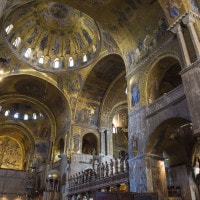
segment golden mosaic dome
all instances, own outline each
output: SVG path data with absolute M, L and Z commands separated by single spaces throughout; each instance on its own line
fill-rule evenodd
M 13 5 L 8 13 L 4 18 L 3 28 L 4 30 L 3 37 L 13 52 L 33 68 L 39 71 L 46 72 L 63 72 L 83 68 L 91 64 L 99 54 L 101 45 L 100 34 L 98 26 L 92 18 L 80 11 L 61 3 L 49 1 L 43 1 L 42 3 L 38 1 L 33 1 L 28 3 Z

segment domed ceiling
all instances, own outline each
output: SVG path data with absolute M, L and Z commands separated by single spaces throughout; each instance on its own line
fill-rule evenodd
M 44 140 L 48 134 L 48 138 L 52 132 L 50 125 L 50 120 L 55 121 L 56 135 L 59 135 L 68 130 L 71 117 L 68 103 L 65 98 L 63 94 L 55 87 L 51 84 L 43 80 L 33 76 L 21 75 L 17 75 L 13 80 L 12 76 L 3 79 L 1 83 L 0 90 L 0 96 L 1 94 L 0 103 L 0 116 L 1 122 L 4 121 L 4 124 L 8 122 L 8 120 L 23 123 L 31 127 L 28 129 L 33 130 L 35 136 L 38 134 Z
M 47 72 L 61 72 L 73 70 L 85 67 L 91 64 L 99 54 L 101 45 L 100 34 L 98 27 L 94 20 L 87 15 L 80 11 L 61 3 L 49 1 L 37 2 L 39 1 L 33 1 L 28 3 L 13 5 L 10 10 L 4 18 L 3 28 L 4 30 L 3 37 L 8 44 L 12 51 L 33 68 L 40 71 Z

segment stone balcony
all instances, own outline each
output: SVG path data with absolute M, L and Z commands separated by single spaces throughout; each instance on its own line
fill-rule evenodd
M 146 109 L 146 117 L 148 118 L 156 114 L 162 110 L 166 109 L 170 106 L 174 104 L 175 104 L 181 100 L 185 98 L 185 96 L 184 89 L 182 85 L 180 85 L 171 91 L 162 96 L 149 105 Z

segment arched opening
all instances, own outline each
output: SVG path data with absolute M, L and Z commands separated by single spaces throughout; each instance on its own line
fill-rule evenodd
M 190 121 L 182 118 L 174 118 L 167 120 L 158 126 L 151 135 L 148 142 L 146 150 L 148 154 L 159 157 L 161 162 L 163 162 L 165 170 L 167 189 L 168 187 L 168 196 L 172 198 L 176 196 L 180 198 L 191 199 L 191 197 L 196 192 L 191 190 L 190 185 L 195 185 L 194 173 L 192 165 L 192 150 L 194 146 L 196 139 L 193 135 L 192 127 Z M 158 167 L 158 168 L 153 176 L 160 178 L 159 175 L 164 170 Z
M 57 161 L 61 159 L 61 156 L 64 152 L 64 141 L 62 138 L 60 139 L 59 140 L 57 143 L 55 150 L 55 156 L 54 160 Z
M 82 145 L 82 153 L 85 154 L 92 154 L 93 151 L 96 150 L 94 151 L 98 153 L 97 144 L 97 137 L 92 133 L 87 133 L 87 134 L 83 136 Z
M 59 150 L 61 156 L 64 152 L 64 140 L 62 139 L 60 139 L 59 144 Z
M 117 111 L 114 115 L 112 121 L 112 128 L 113 136 L 112 134 L 113 142 L 113 155 L 114 157 L 118 157 L 125 156 L 126 151 L 127 153 L 128 145 L 128 112 L 127 108 L 123 108 L 123 109 Z
M 10 169 L 19 170 L 23 170 L 24 153 L 22 147 L 16 139 L 9 137 L 3 136 L 2 138 L 0 135 L 0 168 Z
M 147 98 L 149 103 L 150 103 L 167 93 L 174 89 L 183 83 L 180 75 L 181 67 L 179 61 L 174 58 L 170 57 L 166 57 L 158 61 L 153 67 L 149 74 L 147 82 Z
M 179 64 L 177 63 L 173 65 L 166 71 L 166 72 L 160 83 L 158 91 L 159 93 L 158 92 L 158 97 L 159 97 L 169 92 L 181 84 L 182 84 L 181 75 L 180 77 L 179 73 L 181 70 L 181 68 Z

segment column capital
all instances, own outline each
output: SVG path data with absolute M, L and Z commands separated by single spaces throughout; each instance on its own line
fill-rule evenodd
M 172 33 L 177 34 L 178 32 L 182 32 L 182 29 L 180 23 L 176 23 L 170 30 Z
M 112 130 L 111 129 L 107 129 L 107 134 L 112 134 Z
M 98 127 L 98 131 L 101 133 L 105 133 L 103 132 L 107 131 L 107 128 L 103 127 L 99 128 Z
M 183 24 L 185 24 L 186 25 L 190 23 L 194 23 L 195 22 L 195 18 L 191 15 L 193 14 L 187 13 L 182 19 Z
M 174 24 L 174 26 L 170 28 L 170 31 L 175 34 L 177 34 L 177 39 L 178 37 L 180 47 L 182 52 L 183 59 L 184 59 L 185 66 L 188 67 L 191 63 L 190 57 L 189 54 L 185 40 L 182 29 L 180 22 L 176 22 L 178 23 Z

